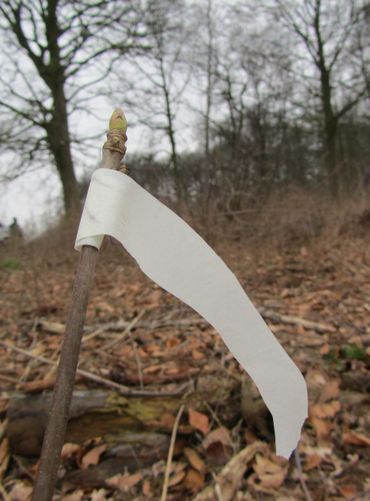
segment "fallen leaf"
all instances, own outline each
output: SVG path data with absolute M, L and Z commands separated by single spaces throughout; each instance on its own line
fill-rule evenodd
M 310 415 L 320 419 L 324 419 L 333 417 L 339 412 L 340 408 L 340 403 L 338 400 L 334 400 L 330 402 L 312 405 L 310 409 Z
M 52 334 L 64 334 L 65 330 L 65 325 L 57 322 L 53 322 L 45 320 L 40 320 L 39 324 L 43 330 L 43 331 L 48 332 Z
M 102 444 L 102 445 L 95 447 L 85 454 L 82 458 L 81 465 L 82 463 L 82 468 L 85 469 L 92 465 L 97 465 L 99 462 L 100 457 L 106 449 L 107 448 L 106 444 Z
M 151 486 L 150 482 L 146 479 L 143 482 L 142 488 L 142 492 L 145 497 L 153 497 Z
M 123 492 L 127 492 L 142 480 L 142 474 L 139 472 L 131 475 L 123 475 L 119 474 L 112 477 L 106 480 L 106 484 L 112 487 L 114 487 Z
M 332 429 L 332 425 L 328 421 L 318 418 L 314 417 L 310 417 L 310 421 L 314 429 L 318 439 L 321 440 L 328 438 Z
M 205 354 L 199 350 L 195 349 L 193 350 L 192 351 L 192 358 L 197 361 L 205 358 Z
M 355 498 L 358 493 L 357 487 L 353 484 L 347 484 L 349 485 L 344 485 L 339 487 L 339 490 L 343 497 L 348 500 L 351 499 L 351 500 Z
M 310 471 L 318 467 L 322 462 L 322 457 L 318 454 L 312 454 L 307 456 L 304 464 L 303 469 L 305 472 Z
M 225 464 L 231 458 L 233 451 L 232 447 L 224 444 L 220 442 L 212 442 L 207 448 L 205 452 L 206 454 L 207 462 L 214 466 L 221 466 Z
M 76 491 L 71 494 L 66 495 L 61 498 L 61 501 L 81 501 L 83 497 L 83 491 L 79 490 L 77 491 Z
M 160 425 L 168 429 L 172 429 L 176 419 L 173 415 L 167 412 L 164 412 L 161 417 L 160 421 Z
M 1 443 L 0 446 L 0 479 L 1 481 L 8 467 L 10 457 L 9 452 L 9 444 L 7 438 L 4 438 Z
M 203 487 L 204 483 L 204 475 L 202 474 L 198 471 L 191 468 L 187 471 L 184 483 L 187 489 L 191 490 L 192 492 L 196 492 L 198 491 Z
M 31 499 L 32 492 L 33 488 L 30 486 L 22 482 L 17 482 L 13 487 L 9 494 L 10 499 L 13 501 L 30 501 Z
M 224 444 L 231 447 L 232 443 L 229 432 L 226 427 L 220 427 L 211 431 L 203 440 L 202 444 L 204 448 L 206 448 L 212 443 L 216 442 L 220 442 Z
M 25 382 L 21 383 L 21 387 L 23 391 L 31 393 L 35 392 L 39 392 L 46 389 L 53 387 L 55 383 L 55 376 L 50 376 L 52 377 L 47 377 L 43 379 L 32 381 Z
M 209 421 L 208 416 L 192 409 L 193 408 L 189 408 L 188 410 L 189 418 L 189 422 L 192 427 L 200 431 L 205 435 L 208 433 L 209 429 Z
M 213 465 L 218 466 L 224 465 L 230 458 L 232 456 L 233 450 L 232 444 L 228 430 L 224 427 L 220 427 L 210 432 L 204 439 L 202 444 L 205 450 L 207 461 L 208 462 Z
M 320 351 L 319 351 L 321 355 L 326 355 L 330 353 L 330 345 L 328 344 L 324 344 L 320 349 Z
M 203 461 L 199 456 L 196 451 L 190 448 L 184 448 L 184 453 L 190 464 L 193 468 L 201 473 L 203 473 L 206 469 L 205 463 Z
M 67 459 L 71 457 L 80 449 L 80 445 L 73 443 L 65 443 L 63 446 L 61 454 L 61 456 L 63 460 Z
M 90 501 L 106 501 L 111 500 L 111 497 L 110 497 L 108 492 L 104 489 L 98 489 L 100 490 L 95 490 L 89 495 L 91 496 Z
M 361 433 L 350 431 L 343 433 L 343 442 L 347 445 L 369 446 L 370 446 L 370 438 L 365 435 Z
M 255 464 L 252 466 L 257 475 L 259 480 L 260 486 L 262 489 L 273 490 L 280 488 L 284 481 L 287 475 L 288 469 L 288 464 L 285 460 L 283 465 L 279 462 L 282 460 L 273 461 L 270 459 L 261 455 L 262 454 L 257 454 Z
M 168 484 L 169 487 L 179 484 L 185 478 L 186 472 L 185 470 L 182 470 L 175 473 L 175 474 L 170 477 Z
M 167 339 L 165 343 L 166 348 L 170 349 L 177 346 L 181 343 L 180 339 L 179 339 L 176 337 L 172 337 L 168 339 Z
M 340 391 L 339 388 L 339 382 L 335 380 L 333 380 L 325 384 L 323 388 L 319 399 L 321 403 L 322 402 L 327 402 L 331 400 L 337 399 L 339 396 Z

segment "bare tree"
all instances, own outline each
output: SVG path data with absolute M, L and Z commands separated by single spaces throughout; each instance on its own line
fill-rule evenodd
M 295 1 L 291 0 L 276 0 L 271 8 L 275 16 L 274 21 L 282 23 L 302 46 L 295 47 L 296 58 L 300 65 L 305 84 L 310 94 L 320 100 L 325 161 L 327 173 L 332 193 L 336 195 L 339 189 L 340 173 L 338 163 L 337 147 L 338 125 L 341 119 L 361 101 L 365 98 L 367 92 L 364 74 L 368 74 L 368 70 L 363 69 L 365 62 L 362 57 L 364 48 L 358 44 L 358 34 L 364 22 L 362 2 L 358 0 L 332 0 L 328 1 L 316 0 Z M 314 69 L 314 75 L 310 70 L 310 63 Z
M 2 0 L 0 8 L 1 47 L 5 70 L 0 78 L 1 97 L 0 102 L 3 118 L 3 150 L 12 148 L 18 153 L 22 152 L 21 162 L 24 166 L 27 160 L 41 160 L 44 153 L 50 153 L 62 184 L 65 210 L 67 214 L 72 213 L 78 205 L 78 189 L 71 148 L 70 116 L 75 112 L 87 111 L 88 89 L 101 81 L 109 74 L 111 61 L 103 58 L 112 49 L 123 51 L 135 47 L 139 21 L 129 0 L 79 0 L 71 2 L 64 0 Z
M 169 150 L 169 167 L 172 173 L 176 197 L 180 201 L 184 196 L 178 142 L 183 102 L 183 95 L 187 88 L 190 76 L 189 66 L 185 62 L 191 59 L 188 41 L 189 37 L 188 25 L 186 16 L 187 8 L 182 0 L 149 0 L 145 5 L 141 18 L 147 34 L 148 50 L 143 54 L 130 60 L 133 70 L 134 86 L 125 93 L 132 109 L 140 117 L 138 121 L 149 128 L 152 135 L 158 136 L 158 132 L 168 140 Z M 123 73 L 118 67 L 117 72 L 119 76 Z M 112 93 L 117 96 L 118 88 Z

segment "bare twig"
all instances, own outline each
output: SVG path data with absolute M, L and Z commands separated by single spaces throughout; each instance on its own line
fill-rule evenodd
M 0 493 L 2 496 L 4 501 L 12 501 L 12 500 L 6 491 L 4 487 L 0 481 Z
M 15 378 L 7 376 L 0 374 L 0 380 L 2 380 L 9 383 L 18 385 L 20 381 Z
M 332 325 L 320 323 L 304 319 L 300 317 L 288 315 L 281 315 L 275 312 L 269 310 L 261 309 L 259 311 L 263 318 L 272 322 L 278 323 L 282 323 L 300 326 L 304 327 L 306 329 L 311 329 L 316 331 L 320 333 L 335 333 L 336 329 Z
M 174 392 L 152 391 L 142 391 L 134 390 L 128 387 L 87 371 L 78 368 L 75 372 L 85 378 L 115 389 L 125 396 L 145 396 L 156 397 L 178 395 L 182 392 L 182 387 L 178 390 Z M 0 344 L 9 349 L 19 353 L 27 357 L 49 365 L 56 366 L 59 364 L 39 355 L 34 355 L 31 353 L 18 347 L 14 346 L 0 340 Z
M 126 327 L 125 329 L 119 336 L 102 346 L 101 350 L 105 351 L 118 343 L 123 339 L 124 339 L 126 335 L 129 335 L 131 331 L 137 324 L 144 314 L 146 309 L 142 309 L 139 313 Z
M 166 501 L 167 497 L 168 486 L 171 466 L 178 428 L 180 420 L 184 410 L 184 405 L 181 405 L 176 417 L 171 436 L 170 446 L 169 448 L 166 466 L 165 472 L 164 479 L 163 487 L 161 496 L 160 501 Z
M 306 484 L 304 477 L 300 458 L 299 454 L 298 449 L 295 449 L 294 454 L 297 472 L 300 483 L 304 494 L 307 501 L 313 501 L 313 500 Z

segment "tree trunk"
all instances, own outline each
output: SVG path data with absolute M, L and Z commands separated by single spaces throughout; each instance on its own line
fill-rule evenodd
M 339 173 L 337 167 L 336 141 L 337 135 L 337 126 L 336 122 L 334 118 L 329 121 L 325 121 L 325 131 L 326 153 L 325 157 L 326 163 L 326 167 L 329 180 L 329 184 L 331 192 L 333 196 L 337 196 L 339 191 Z
M 330 75 L 324 66 L 321 69 L 321 93 L 324 119 L 325 155 L 325 162 L 327 174 L 329 181 L 329 185 L 333 196 L 337 196 L 339 188 L 339 173 L 337 169 L 336 143 L 337 135 L 337 118 L 334 113 L 332 105 L 330 79 Z
M 63 85 L 59 84 L 52 88 L 54 104 L 54 115 L 48 131 L 48 135 L 50 148 L 55 160 L 56 166 L 62 185 L 65 212 L 67 217 L 76 213 L 80 208 L 78 184 L 75 174 L 71 152 L 70 136 L 68 123 L 67 106 Z

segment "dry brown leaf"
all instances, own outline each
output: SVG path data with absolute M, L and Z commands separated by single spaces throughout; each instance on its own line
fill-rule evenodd
M 228 446 L 220 442 L 213 442 L 208 446 L 206 450 L 206 454 L 207 462 L 214 466 L 221 466 L 225 464 L 231 458 L 233 450 L 231 446 Z
M 350 431 L 343 433 L 343 442 L 347 445 L 369 446 L 370 446 L 370 438 L 365 435 L 361 433 Z
M 8 467 L 10 457 L 9 452 L 9 444 L 7 438 L 4 438 L 1 443 L 0 446 L 0 479 L 1 481 Z
M 322 462 L 322 457 L 318 454 L 311 454 L 306 457 L 306 460 L 304 464 L 303 469 L 305 472 L 310 471 L 318 467 Z
M 96 465 L 99 463 L 100 457 L 106 449 L 107 448 L 106 444 L 102 444 L 102 445 L 97 446 L 92 449 L 83 456 L 81 462 L 82 468 L 85 469 L 92 465 Z
M 172 337 L 168 339 L 167 339 L 165 343 L 166 348 L 170 349 L 177 346 L 181 343 L 180 339 L 176 337 Z
M 143 482 L 142 488 L 142 492 L 145 497 L 153 497 L 150 481 L 146 479 Z
M 357 496 L 358 492 L 356 485 L 352 484 L 347 484 L 349 485 L 344 485 L 339 487 L 339 490 L 343 497 L 348 500 L 350 499 L 352 500 Z
M 193 408 L 189 408 L 188 410 L 189 418 L 189 422 L 192 427 L 200 431 L 205 435 L 208 433 L 209 429 L 209 421 L 208 416 L 192 409 Z
M 205 358 L 205 354 L 199 350 L 195 349 L 193 350 L 192 351 L 192 358 L 197 361 Z
M 89 495 L 91 496 L 90 501 L 106 501 L 111 500 L 111 498 L 108 492 L 104 489 L 98 489 L 100 490 L 95 490 Z
M 233 444 L 232 443 L 229 432 L 226 427 L 220 427 L 211 431 L 204 439 L 202 443 L 203 447 L 206 448 L 212 443 L 216 442 L 220 442 L 224 444 L 225 445 L 231 446 Z
M 57 322 L 53 322 L 45 320 L 40 320 L 39 324 L 42 327 L 43 331 L 48 332 L 52 334 L 64 334 L 65 330 L 65 325 L 61 323 Z
M 106 480 L 106 484 L 112 487 L 114 487 L 123 492 L 127 492 L 142 480 L 142 474 L 139 472 L 131 475 L 123 475 L 119 474 L 112 477 Z
M 186 472 L 185 470 L 180 470 L 182 471 L 177 471 L 175 474 L 170 477 L 168 484 L 169 487 L 179 484 L 185 478 Z
M 279 488 L 283 483 L 287 475 L 288 469 L 288 464 L 285 460 L 283 464 L 280 460 L 272 461 L 272 460 L 257 453 L 255 463 L 253 466 L 254 471 L 255 471 L 259 479 L 260 485 L 261 488 L 269 490 L 272 489 L 274 490 Z
M 187 471 L 184 483 L 187 489 L 191 490 L 192 492 L 196 492 L 198 491 L 203 487 L 204 483 L 204 475 L 202 474 L 198 471 L 191 468 Z
M 162 371 L 163 367 L 163 365 L 153 365 L 151 366 L 146 367 L 143 369 L 143 373 L 148 374 L 156 373 Z M 147 347 L 146 346 L 147 352 L 149 347 Z M 155 344 L 155 349 L 157 349 L 157 347 Z
M 9 496 L 12 501 L 30 501 L 31 499 L 32 492 L 33 488 L 29 485 L 26 484 L 22 482 L 17 482 L 10 491 Z
M 80 450 L 80 445 L 73 443 L 65 443 L 63 446 L 61 454 L 61 456 L 63 460 L 67 459 L 71 457 L 79 450 Z
M 331 400 L 338 399 L 340 391 L 339 388 L 339 382 L 335 380 L 333 380 L 325 384 L 323 388 L 319 399 L 321 403 L 322 402 L 327 402 Z
M 310 415 L 316 417 L 314 418 L 324 419 L 333 417 L 339 412 L 340 408 L 340 402 L 337 400 L 333 400 L 333 401 L 325 403 L 317 404 L 311 406 L 310 409 Z
M 218 465 L 216 466 L 224 465 L 230 458 L 233 452 L 232 444 L 229 432 L 226 428 L 220 427 L 210 432 L 204 439 L 202 444 L 204 448 L 206 453 L 207 461 L 213 465 Z
M 220 495 L 223 501 L 234 501 L 236 498 L 236 491 L 239 489 L 242 479 L 249 464 L 255 457 L 256 453 L 266 450 L 266 445 L 260 442 L 256 442 L 242 450 L 237 455 L 233 457 L 227 465 L 223 467 L 222 471 L 217 475 L 216 479 L 217 485 L 220 490 Z M 204 489 L 195 497 L 193 501 L 214 501 L 215 497 L 215 485 L 210 485 Z
M 168 429 L 172 429 L 174 425 L 176 418 L 171 414 L 167 412 L 166 412 L 162 414 L 160 421 L 161 426 L 166 428 Z
M 181 368 L 178 366 L 175 366 L 171 367 L 167 367 L 165 370 L 165 374 L 168 375 L 175 375 L 180 373 L 181 372 Z
M 310 417 L 310 421 L 314 429 L 318 439 L 321 440 L 328 438 L 332 429 L 332 425 L 328 421 L 318 418 L 314 417 Z
M 83 497 L 83 491 L 81 490 L 77 490 L 79 491 L 76 491 L 71 494 L 66 495 L 61 498 L 61 501 L 81 501 Z
M 330 349 L 331 349 L 329 344 L 325 343 L 327 344 L 325 344 L 321 347 L 319 351 L 321 355 L 326 355 L 330 353 Z
M 184 448 L 184 453 L 190 464 L 193 468 L 201 473 L 205 472 L 206 468 L 205 464 L 196 451 L 190 448 Z
M 50 376 L 52 377 L 47 377 L 43 379 L 33 381 L 29 381 L 21 383 L 21 387 L 23 391 L 31 393 L 35 392 L 39 392 L 46 389 L 53 387 L 55 383 L 55 376 Z

